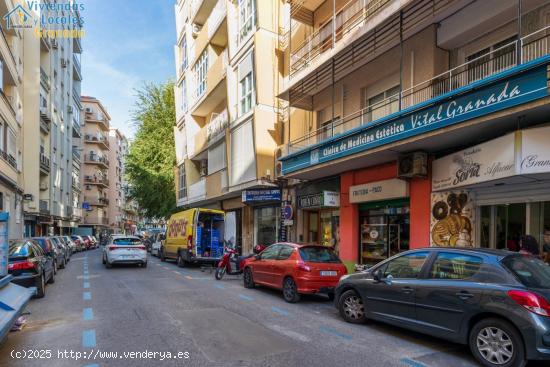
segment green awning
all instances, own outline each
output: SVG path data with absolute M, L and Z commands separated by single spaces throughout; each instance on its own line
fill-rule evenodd
M 399 198 L 395 199 L 376 201 L 363 203 L 359 204 L 359 209 L 360 211 L 372 209 L 377 209 L 389 207 L 402 207 L 409 206 L 410 202 L 410 198 Z

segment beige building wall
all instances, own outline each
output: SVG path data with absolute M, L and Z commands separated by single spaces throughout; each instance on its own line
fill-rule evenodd
M 124 168 L 124 157 L 126 153 L 127 142 L 125 136 L 117 129 L 111 127 L 109 131 L 109 143 L 110 147 L 109 154 L 109 163 L 108 175 L 110 186 L 108 191 L 110 226 L 110 230 L 114 233 L 123 233 L 124 229 L 124 221 L 126 217 L 125 212 L 125 191 Z

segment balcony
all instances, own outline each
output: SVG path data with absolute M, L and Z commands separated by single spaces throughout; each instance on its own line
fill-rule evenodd
M 208 70 L 206 77 L 206 87 L 200 95 L 195 94 L 195 104 L 191 110 L 193 115 L 201 116 L 205 116 L 209 113 L 227 98 L 226 78 L 227 72 L 228 58 L 227 49 L 225 49 L 217 58 Z
M 548 85 L 547 68 L 550 63 L 550 39 L 549 26 L 451 69 L 441 74 L 413 86 L 385 99 L 324 126 L 288 143 L 288 154 L 280 159 L 283 163 L 283 174 L 287 174 L 318 163 L 322 163 L 447 126 L 548 96 Z
M 50 124 L 49 122 L 42 119 L 40 119 L 40 127 L 41 131 L 45 134 L 48 134 L 50 130 Z
M 81 54 L 83 51 L 82 45 L 80 37 L 74 37 L 73 40 L 73 52 L 79 54 Z
M 323 53 L 332 49 L 344 40 L 356 30 L 364 26 L 391 2 L 391 0 L 352 0 L 348 2 L 330 18 L 321 25 L 297 47 L 292 50 L 290 57 L 290 74 L 291 78 L 297 72 L 310 65 L 309 64 Z
M 107 169 L 109 166 L 109 162 L 107 158 L 96 154 L 87 154 L 86 153 L 84 162 L 88 164 L 91 164 L 100 166 Z
M 71 181 L 72 183 L 72 187 L 74 191 L 80 192 L 81 190 L 80 186 L 80 182 L 79 178 L 73 176 Z
M 87 143 L 92 144 L 96 144 L 100 146 L 102 148 L 106 150 L 109 150 L 109 142 L 107 137 L 103 135 L 100 134 L 96 135 L 86 134 L 84 137 L 84 141 Z
M 105 187 L 105 188 L 109 186 L 109 181 L 107 178 L 95 176 L 90 176 L 86 175 L 85 177 L 84 175 L 84 184 L 87 185 L 96 185 L 100 186 Z
M 13 80 L 20 79 L 19 68 L 17 67 L 17 63 L 15 58 L 13 54 L 9 43 L 7 37 L 3 28 L 0 28 L 0 52 L 3 57 L 3 61 L 8 70 L 11 75 Z
M 223 169 L 219 171 L 209 175 L 206 178 L 206 195 L 208 199 L 219 197 L 226 193 L 227 193 L 228 183 L 228 178 L 227 169 Z
M 40 113 L 40 119 L 49 124 L 51 123 L 51 113 L 48 107 L 43 105 L 41 105 L 39 109 Z
M 50 79 L 48 75 L 45 70 L 41 67 L 40 68 L 40 79 L 41 83 L 48 92 L 50 89 Z
M 77 147 L 73 146 L 72 150 L 73 160 L 78 161 L 80 164 L 81 160 L 81 153 L 79 149 Z
M 210 143 L 218 140 L 218 138 L 224 135 L 225 131 L 229 124 L 228 113 L 226 108 L 222 112 L 218 113 L 213 113 L 210 121 L 206 126 L 206 139 L 208 143 Z
M 73 138 L 81 138 L 82 136 L 81 127 L 78 121 L 76 121 L 73 117 L 72 121 L 73 133 Z M 75 113 L 79 113 L 78 111 Z
M 206 197 L 206 179 L 204 178 L 200 178 L 197 182 L 189 186 L 188 190 L 188 194 L 187 198 L 189 203 L 200 201 L 205 199 Z
M 79 59 L 74 53 L 73 56 L 73 79 L 78 81 L 82 81 L 81 66 Z
M 6 151 L 0 150 L 0 171 L 11 179 L 15 182 L 17 182 L 17 163 L 16 159 L 12 155 L 7 153 Z
M 194 157 L 204 151 L 207 147 L 207 131 L 206 127 L 203 127 L 195 134 L 194 139 L 195 144 L 194 147 L 194 151 L 192 152 L 188 152 L 190 153 L 190 157 Z
M 207 24 L 208 38 L 211 44 L 222 47 L 226 46 L 228 42 L 227 25 L 226 21 L 227 15 L 226 0 L 218 0 L 209 17 Z
M 45 200 L 40 200 L 39 203 L 39 208 L 40 214 L 49 214 L 49 202 Z
M 83 224 L 89 225 L 93 225 L 106 226 L 109 224 L 109 218 L 104 216 L 92 215 L 86 215 L 82 218 L 83 220 Z
M 19 124 L 19 117 L 14 108 L 15 102 L 13 97 L 5 94 L 3 90 L 0 87 L 0 110 L 4 116 L 12 120 L 13 125 Z
M 109 122 L 106 117 L 102 114 L 98 113 L 94 113 L 93 111 L 91 112 L 85 112 L 85 118 L 86 122 L 93 123 L 97 123 L 101 129 L 108 132 L 109 130 Z
M 47 175 L 50 171 L 50 158 L 45 155 L 44 153 L 40 153 L 39 157 L 40 165 L 40 173 Z
M 95 206 L 104 207 L 109 205 L 109 199 L 104 197 L 93 197 L 85 196 L 84 198 L 84 202 L 86 202 L 90 204 L 91 206 Z
M 75 220 L 80 221 L 82 217 L 82 209 L 77 207 L 72 207 L 72 219 Z
M 190 5 L 191 9 L 191 22 L 194 23 L 201 24 L 201 25 L 205 23 L 217 0 L 192 0 Z

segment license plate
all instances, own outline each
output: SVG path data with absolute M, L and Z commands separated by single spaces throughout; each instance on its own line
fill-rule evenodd
M 337 272 L 335 271 L 320 271 L 320 275 L 323 276 L 336 276 L 337 274 Z
M 125 259 L 130 259 L 135 257 L 131 255 L 130 255 L 121 255 L 120 258 Z

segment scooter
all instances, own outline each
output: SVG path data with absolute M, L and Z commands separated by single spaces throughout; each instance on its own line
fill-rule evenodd
M 244 263 L 246 259 L 250 258 L 263 251 L 267 246 L 263 245 L 256 245 L 253 250 L 253 253 L 247 256 L 239 256 L 235 248 L 227 246 L 224 247 L 224 254 L 222 258 L 218 263 L 217 267 L 215 271 L 215 280 L 221 280 L 225 274 L 232 275 L 238 275 L 243 273 Z

